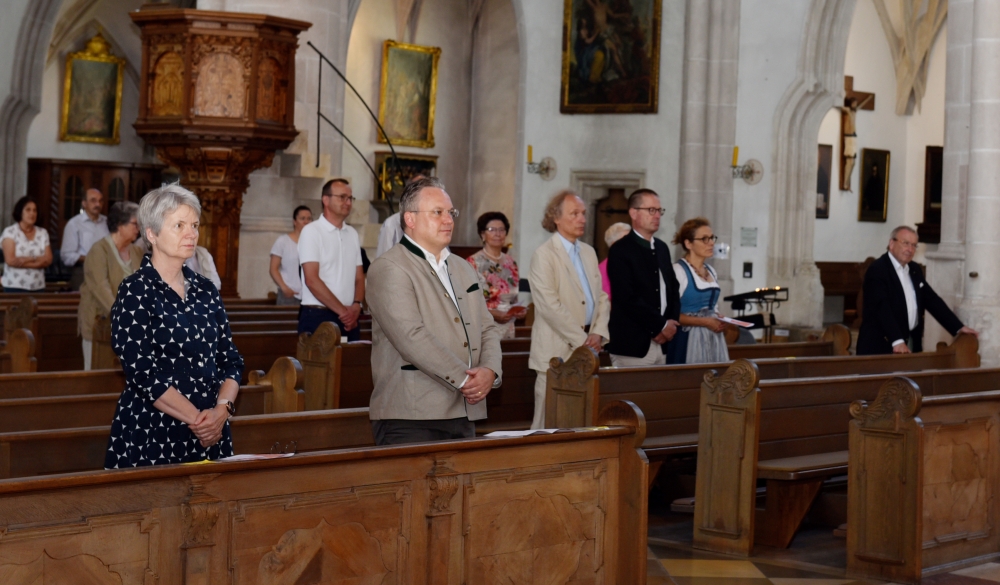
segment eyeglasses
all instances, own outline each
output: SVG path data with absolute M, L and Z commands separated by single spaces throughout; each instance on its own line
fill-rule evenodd
M 643 210 L 647 211 L 652 216 L 665 214 L 666 209 L 662 208 L 655 208 L 649 207 L 651 208 L 635 208 L 633 209 Z
M 349 195 L 336 195 L 328 193 L 322 196 L 328 196 L 337 198 L 349 203 L 352 203 L 358 199 L 354 197 Z
M 489 227 L 484 230 L 492 234 L 505 234 L 507 233 L 507 229 L 502 227 Z
M 714 244 L 718 240 L 718 236 L 713 235 L 711 236 L 705 236 L 701 238 L 695 238 L 694 241 L 699 241 L 705 244 Z
M 457 219 L 460 213 L 458 209 L 453 208 L 446 210 L 440 209 L 430 210 L 414 211 L 410 211 L 410 213 L 430 213 L 435 219 L 440 219 L 446 214 L 450 215 L 453 219 Z
M 905 248 L 909 248 L 914 249 L 917 247 L 918 243 L 916 242 L 909 242 L 900 240 L 896 238 L 893 238 L 893 241 L 895 241 Z

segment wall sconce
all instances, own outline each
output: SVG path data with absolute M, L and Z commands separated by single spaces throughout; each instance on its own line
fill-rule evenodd
M 557 166 L 555 160 L 550 157 L 545 157 L 538 163 L 533 162 L 533 150 L 531 145 L 528 145 L 527 154 L 527 169 L 529 173 L 538 174 L 543 180 L 550 181 L 555 178 L 557 171 Z
M 759 183 L 762 177 L 763 171 L 763 167 L 761 163 L 754 159 L 750 159 L 743 165 L 738 164 L 739 147 L 734 145 L 732 163 L 731 167 L 733 179 L 741 178 L 747 183 L 751 185 Z

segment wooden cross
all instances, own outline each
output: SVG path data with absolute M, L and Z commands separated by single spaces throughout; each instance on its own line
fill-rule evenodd
M 845 92 L 844 105 L 840 107 L 842 128 L 841 129 L 840 183 L 839 188 L 842 190 L 851 191 L 851 179 L 857 156 L 856 114 L 859 109 L 871 111 L 875 110 L 875 93 L 853 91 L 853 77 L 845 75 Z
M 857 91 L 853 89 L 853 76 L 845 76 L 845 100 L 844 105 L 848 108 L 851 98 L 856 99 L 859 105 L 855 109 L 859 109 L 869 111 L 874 111 L 875 107 L 875 94 Z

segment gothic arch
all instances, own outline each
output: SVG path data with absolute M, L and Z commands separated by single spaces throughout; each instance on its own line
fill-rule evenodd
M 813 254 L 815 218 L 815 180 L 817 169 L 816 144 L 821 122 L 836 100 L 843 95 L 844 60 L 855 0 L 812 0 L 803 35 L 796 81 L 791 84 L 779 103 L 774 120 L 774 180 L 770 205 L 770 239 L 768 251 L 768 274 L 769 284 L 791 287 L 790 301 L 782 306 L 781 322 L 819 327 L 822 320 L 823 292 Z
M 32 121 L 41 109 L 42 82 L 49 42 L 63 0 L 34 0 L 28 3 L 22 21 L 17 43 L 19 49 L 13 56 L 10 93 L 0 107 L 0 205 L 4 218 L 16 199 L 24 194 L 27 181 L 27 136 Z

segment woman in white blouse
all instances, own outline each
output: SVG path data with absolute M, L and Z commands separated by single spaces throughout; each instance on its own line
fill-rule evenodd
M 39 291 L 45 289 L 45 280 L 44 269 L 50 265 L 53 259 L 48 235 L 46 230 L 38 225 L 38 207 L 34 200 L 26 195 L 16 202 L 12 213 L 15 223 L 9 226 L 0 233 L 0 246 L 3 250 L 5 266 L 0 282 L 7 293 L 22 293 Z
M 277 305 L 299 305 L 301 298 L 301 289 L 302 283 L 299 272 L 299 258 L 297 244 L 303 227 L 312 222 L 312 214 L 310 208 L 304 205 L 296 208 L 293 213 L 293 232 L 280 236 L 276 241 L 271 249 L 270 276 L 278 286 Z
M 707 219 L 699 217 L 685 221 L 672 241 L 684 249 L 685 255 L 673 266 L 678 281 L 681 305 L 680 323 L 682 327 L 668 346 L 668 363 L 711 363 L 728 361 L 728 351 L 723 332 L 727 325 L 719 319 L 718 304 L 721 290 L 715 270 L 705 262 L 714 255 L 714 245 L 717 239 Z

